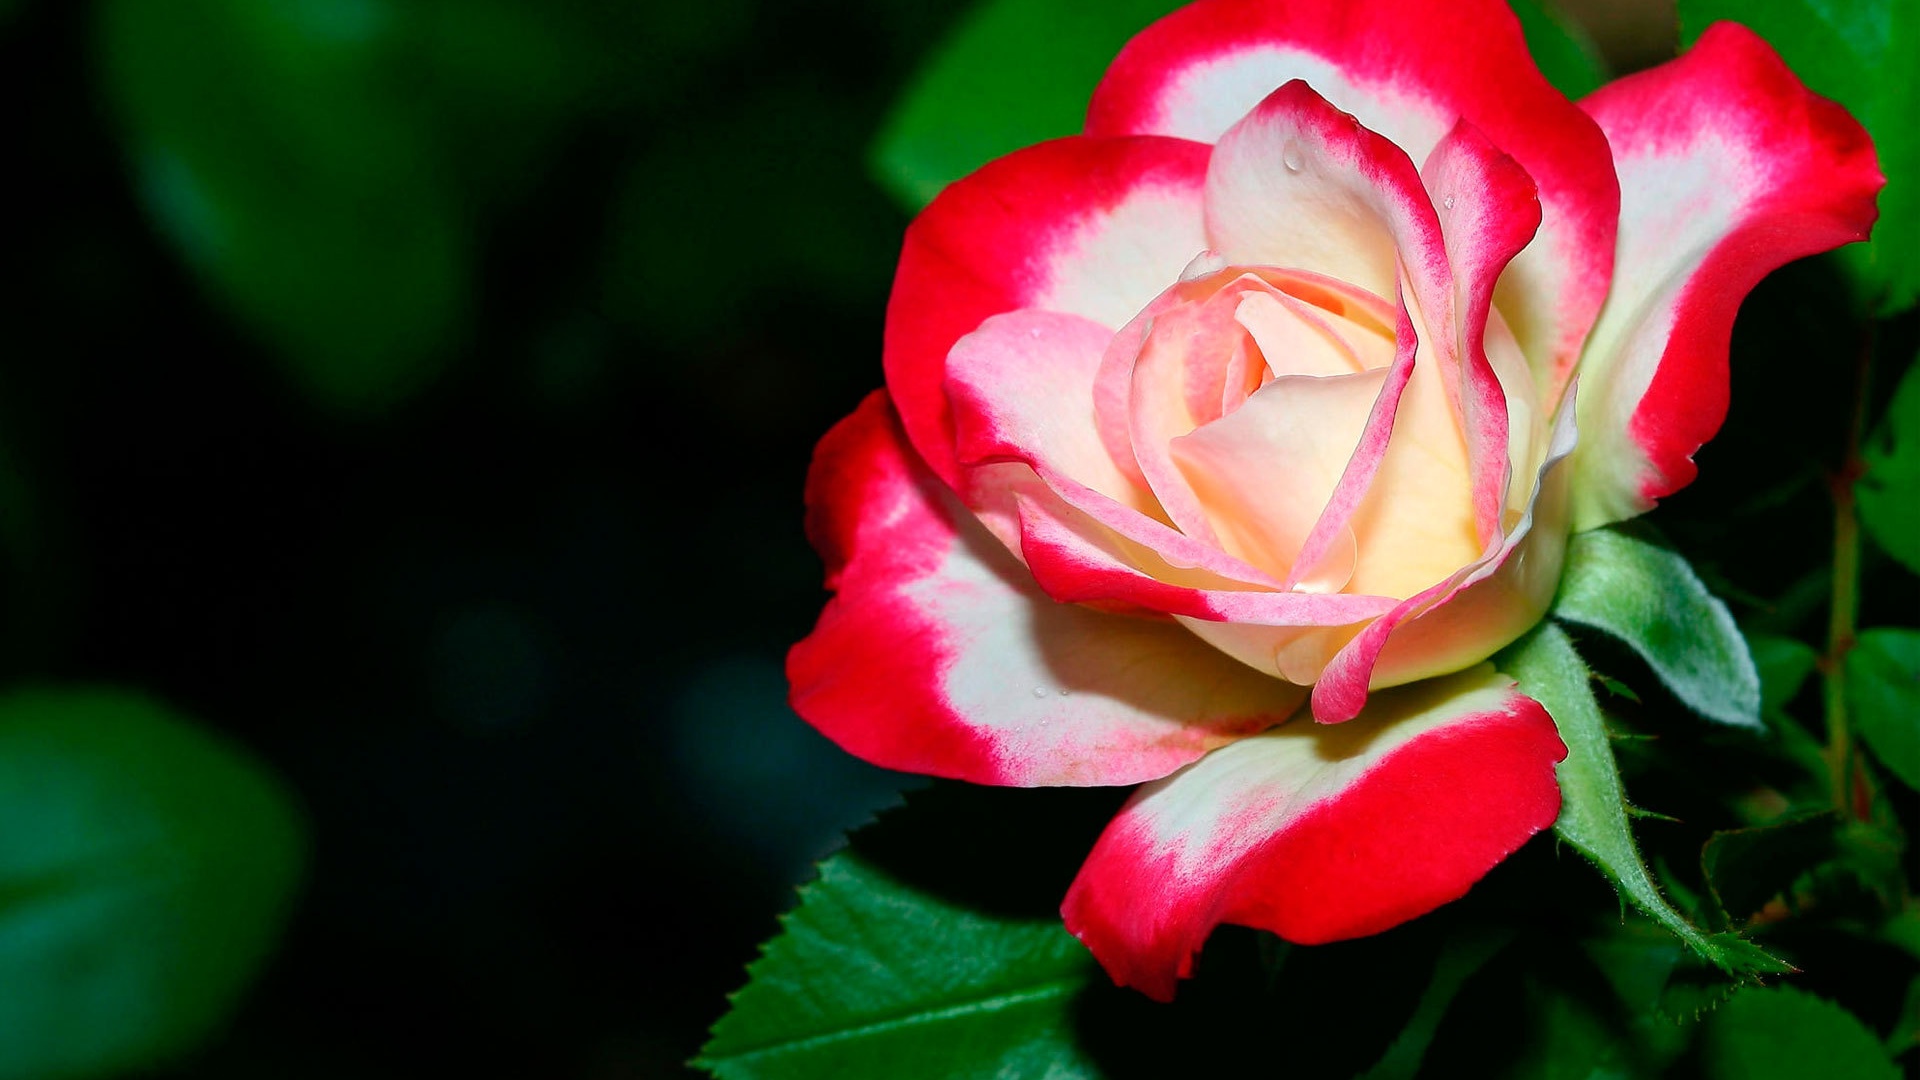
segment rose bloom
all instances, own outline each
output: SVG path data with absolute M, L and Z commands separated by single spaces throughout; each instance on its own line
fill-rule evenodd
M 1485 659 L 1539 621 L 1555 593 L 1568 535 L 1636 516 L 1693 479 L 1692 456 L 1725 417 L 1729 331 L 1740 300 L 1781 263 L 1867 236 L 1881 179 L 1867 133 L 1840 107 L 1809 92 L 1759 37 L 1732 23 L 1713 27 L 1683 57 L 1570 103 L 1531 63 L 1516 19 L 1500 0 L 1201 0 L 1150 26 L 1124 49 L 1094 92 L 1084 133 L 1012 153 L 949 187 L 908 228 L 888 311 L 885 384 L 821 441 L 807 484 L 808 524 L 836 595 L 788 661 L 795 710 L 849 751 L 883 766 L 994 785 L 1142 785 L 1102 835 L 1065 899 L 1063 916 L 1115 979 L 1166 999 L 1220 921 L 1312 944 L 1379 932 L 1455 898 L 1557 815 L 1562 744 L 1546 711 Z

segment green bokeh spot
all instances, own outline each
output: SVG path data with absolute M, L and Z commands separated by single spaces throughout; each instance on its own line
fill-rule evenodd
M 279 783 L 248 756 L 135 693 L 86 689 L 21 691 L 0 699 L 0 989 L 0 1080 L 103 1076 L 165 1060 L 196 1046 L 224 1021 L 277 940 L 301 874 L 304 846 L 299 819 Z

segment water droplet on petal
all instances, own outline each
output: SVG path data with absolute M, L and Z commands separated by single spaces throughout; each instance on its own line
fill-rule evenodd
M 1062 687 L 1058 692 L 1061 697 L 1065 697 L 1070 695 L 1071 689 Z
M 1456 198 L 1454 195 L 1447 195 L 1444 199 L 1444 207 L 1447 209 L 1451 209 L 1455 206 Z
M 1351 580 L 1357 564 L 1357 538 L 1350 524 L 1344 526 L 1317 561 L 1312 566 L 1295 568 L 1294 590 L 1302 593 L 1331 594 L 1341 592 Z
M 1291 172 L 1298 172 L 1302 169 L 1304 161 L 1302 153 L 1297 144 L 1290 140 L 1284 144 L 1282 154 L 1282 161 L 1287 170 Z
M 1042 699 L 1047 697 L 1047 690 L 1043 687 L 1035 687 L 1033 690 L 1033 694 L 1036 699 Z

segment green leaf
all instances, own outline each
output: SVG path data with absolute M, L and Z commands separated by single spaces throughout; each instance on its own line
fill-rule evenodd
M 1744 989 L 1711 1015 L 1704 1026 L 1699 1052 L 1704 1075 L 1711 1080 L 1803 1080 L 1808 1077 L 1838 1080 L 1895 1080 L 1901 1073 L 1888 1059 L 1877 1037 L 1855 1016 L 1829 1001 L 1789 987 Z
M 381 3 L 345 4 L 328 17 L 309 4 L 258 6 L 254 18 L 219 0 L 124 0 L 104 6 L 102 17 L 108 87 L 130 130 L 141 191 L 159 223 L 219 298 L 284 353 L 315 392 L 330 402 L 357 406 L 383 404 L 417 380 L 451 331 L 465 289 L 463 241 L 449 201 L 437 197 L 426 139 L 404 110 L 389 108 L 368 91 L 389 21 Z
M 1561 984 L 1560 973 L 1528 973 L 1523 979 L 1523 1010 L 1514 1027 L 1528 1034 L 1516 1059 L 1490 1075 L 1518 1080 L 1624 1080 L 1631 1075 L 1629 1048 L 1615 1018 L 1592 996 Z
M 1920 960 L 1920 911 L 1907 910 L 1895 913 L 1884 922 L 1879 932 L 1882 939 L 1896 946 L 1916 960 Z
M 1735 976 L 1791 969 L 1744 940 L 1729 934 L 1708 936 L 1693 926 L 1660 893 L 1639 854 L 1630 829 L 1627 804 L 1601 712 L 1591 690 L 1589 672 L 1564 631 L 1547 621 L 1498 656 L 1495 664 L 1518 681 L 1522 691 L 1541 703 L 1554 719 L 1569 756 L 1556 768 L 1564 803 L 1554 829 L 1559 837 L 1591 860 L 1624 897 L 1715 965 Z
M 1920 790 L 1920 631 L 1895 628 L 1875 628 L 1863 632 L 1847 655 L 1845 667 L 1846 694 L 1858 736 L 1888 770 L 1910 787 Z
M 1567 18 L 1551 0 L 1508 0 L 1521 24 L 1529 50 L 1542 72 L 1553 86 L 1568 97 L 1576 99 L 1594 91 L 1607 80 L 1598 49 L 1578 24 Z
M 310 399 L 336 411 L 362 415 L 395 406 L 431 383 L 470 333 L 483 215 L 537 183 L 573 125 L 591 111 L 628 105 L 637 94 L 672 101 L 678 91 L 676 72 L 723 45 L 731 23 L 744 23 L 741 0 L 711 0 L 694 9 L 577 0 L 305 0 L 106 0 L 98 6 L 97 64 L 102 93 L 124 132 L 134 183 L 154 222 L 199 278 L 204 291 L 259 341 Z
M 1861 523 L 1876 543 L 1916 574 L 1920 574 L 1920 361 L 1909 367 L 1873 437 L 1863 454 L 1866 468 L 1855 488 Z
M 1797 878 L 1838 853 L 1837 830 L 1840 824 L 1837 815 L 1828 812 L 1754 828 L 1714 832 L 1702 849 L 1702 870 L 1721 913 L 1734 925 L 1741 923 L 1779 895 L 1790 891 Z
M 1710 594 L 1681 555 L 1608 527 L 1575 535 L 1569 542 L 1561 586 L 1552 611 L 1557 618 L 1602 630 L 1631 647 L 1681 702 L 1700 715 L 1725 724 L 1761 730 L 1759 676 L 1746 644 L 1725 605 Z
M 389 0 L 258 4 L 237 0 L 113 0 L 100 8 L 101 66 L 107 95 L 127 130 L 138 188 L 158 224 L 215 296 L 269 345 L 310 394 L 331 407 L 355 411 L 380 410 L 416 390 L 437 372 L 467 314 L 471 241 L 457 180 L 438 157 L 420 102 L 398 81 L 404 21 Z
M 1690 45 L 1713 21 L 1728 20 L 1744 24 L 1766 39 L 1810 88 L 1845 105 L 1872 135 L 1887 184 L 1879 199 L 1880 216 L 1870 243 L 1845 247 L 1840 254 L 1865 298 L 1883 316 L 1910 308 L 1920 291 L 1920 134 L 1911 121 L 1920 111 L 1920 66 L 1911 61 L 1920 51 L 1920 7 L 1909 0 L 1678 0 L 1682 39 Z
M 16 692 L 0 700 L 0 988 L 0 1079 L 102 1076 L 157 1062 L 191 1048 L 220 1025 L 276 942 L 303 864 L 302 831 L 287 796 L 272 776 L 242 752 L 135 694 L 97 690 Z
M 1783 757 L 1797 765 L 1808 779 L 1817 781 L 1820 788 L 1819 798 L 1824 798 L 1827 772 L 1824 747 L 1800 722 L 1786 712 L 1786 706 L 1796 698 L 1819 664 L 1819 652 L 1797 639 L 1768 634 L 1748 633 L 1747 640 L 1761 683 L 1761 714 L 1778 739 L 1777 747 Z
M 1746 635 L 1749 652 L 1754 662 L 1761 686 L 1761 710 L 1763 715 L 1781 712 L 1797 695 L 1818 666 L 1819 654 L 1814 648 L 1797 639 L 1777 635 L 1753 633 Z
M 1920 1043 L 1920 979 L 1914 979 L 1909 985 L 1897 1019 L 1884 1044 L 1888 1055 L 1897 1057 Z
M 922 70 L 886 122 L 872 152 L 872 167 L 879 182 L 909 210 L 918 210 L 947 185 L 992 160 L 1026 146 L 1081 131 L 1089 99 L 1103 72 L 1129 38 L 1180 4 L 1177 0 L 1119 0 L 1095 5 L 1069 0 L 988 0 L 971 10 Z
M 1581 940 L 1582 948 L 1616 994 L 1642 1066 L 1665 1066 L 1689 1047 L 1691 1031 L 1687 1024 L 1702 997 L 1712 1002 L 1717 991 L 1722 998 L 1734 988 L 1721 972 L 1695 957 L 1670 934 L 1642 919 L 1625 920 L 1602 934 Z M 1638 1074 L 1655 1075 L 1659 1068 L 1643 1067 Z
M 1021 919 L 976 912 L 896 879 L 852 850 L 823 862 L 818 880 L 802 889 L 800 905 L 785 920 L 782 934 L 769 943 L 696 1063 L 724 1080 L 920 1076 L 1095 1077 L 1099 1073 L 1075 1045 L 1069 1012 L 1074 998 L 1098 972 L 1086 950 L 1053 919 Z

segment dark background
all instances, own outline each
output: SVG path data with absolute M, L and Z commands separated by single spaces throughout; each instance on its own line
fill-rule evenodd
M 811 443 L 879 380 L 880 321 L 904 215 L 869 177 L 865 150 L 887 107 L 963 4 L 894 2 L 402 0 L 15 0 L 0 7 L 0 59 L 15 198 L 1 238 L 13 285 L 0 293 L 0 532 L 6 681 L 137 686 L 255 750 L 295 791 L 313 831 L 312 867 L 283 949 L 227 1033 L 168 1075 L 203 1077 L 498 1075 L 609 1078 L 678 1075 L 812 861 L 906 782 L 843 756 L 785 710 L 782 653 L 809 628 L 824 595 L 801 529 L 801 484 Z M 1815 266 L 1776 277 L 1735 343 L 1761 357 L 1736 377 L 1735 422 L 1701 457 L 1703 480 L 1658 518 L 1748 620 L 1816 637 L 1828 522 L 1820 476 L 1841 443 L 1849 349 L 1830 340 L 1831 279 Z M 1834 375 L 1812 383 L 1772 377 L 1798 361 Z M 1645 55 L 1645 39 L 1626 36 L 1615 56 Z
M 311 821 L 314 861 L 285 944 L 229 1033 L 178 1075 L 232 1077 L 483 1075 L 621 1077 L 677 1074 L 812 860 L 893 791 L 897 780 L 845 757 L 786 712 L 782 654 L 809 628 L 824 594 L 801 528 L 801 484 L 812 442 L 878 381 L 881 314 L 904 217 L 867 177 L 864 147 L 903 80 L 959 3 L 482 3 L 502 21 L 561 24 L 579 40 L 531 87 L 422 61 L 422 37 L 512 55 L 523 31 L 465 27 L 463 4 L 359 4 L 414 23 L 414 42 L 369 62 L 376 106 L 429 113 L 408 129 L 444 173 L 424 184 L 379 154 L 304 150 L 281 118 L 313 105 L 343 128 L 374 123 L 337 87 L 232 72 L 253 58 L 200 27 L 111 47 L 112 19 L 233 20 L 246 4 L 40 3 L 13 4 L 0 37 L 15 212 L 7 223 L 0 437 L 5 472 L 6 680 L 137 685 L 255 750 L 287 779 Z M 297 317 L 264 319 L 188 256 L 147 189 L 143 120 L 116 79 L 190 82 L 212 69 L 224 88 L 163 119 L 268 179 L 246 189 L 267 253 L 242 270 Z M 441 329 L 366 312 L 363 277 L 431 291 L 383 268 L 414 219 L 452 201 L 467 295 Z M 350 193 L 345 219 L 366 241 L 303 253 L 307 224 L 332 204 L 309 174 L 343 158 L 376 192 L 420 190 L 389 201 Z M 385 348 L 403 378 L 355 375 Z

